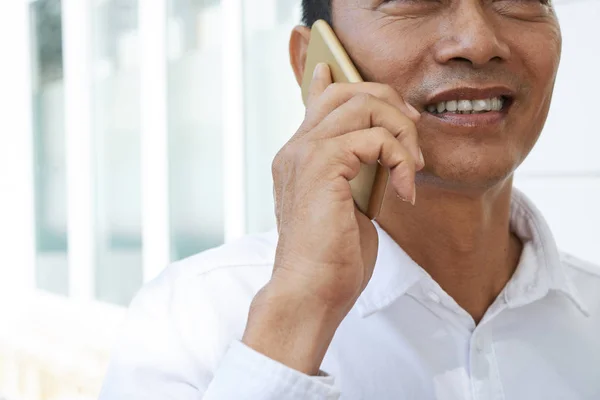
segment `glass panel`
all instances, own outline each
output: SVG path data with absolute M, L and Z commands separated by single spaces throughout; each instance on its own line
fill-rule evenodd
M 67 231 L 66 164 L 64 119 L 64 95 L 62 41 L 61 0 L 40 0 L 30 5 L 32 37 L 33 126 L 34 142 L 36 242 L 37 250 L 36 275 L 36 284 L 38 288 L 59 294 L 67 295 L 69 284 L 67 256 Z
M 172 260 L 180 259 L 223 243 L 224 233 L 221 102 L 221 9 L 219 1 L 201 0 L 169 0 L 168 31 L 168 117 L 169 139 L 170 222 Z
M 301 13 L 299 3 L 286 0 L 244 0 L 245 90 L 246 123 L 247 203 L 247 224 L 249 232 L 258 232 L 268 230 L 275 226 L 273 206 L 271 165 L 273 157 L 297 129 L 302 121 L 304 113 L 300 92 L 289 63 L 288 43 L 292 28 L 299 23 Z
M 140 79 L 138 25 L 138 0 L 95 0 L 93 10 L 93 97 L 94 104 L 93 118 L 96 182 L 96 224 L 97 232 L 96 299 L 126 306 L 142 283 L 143 275 L 141 251 L 142 247 L 141 216 L 141 161 L 140 138 Z

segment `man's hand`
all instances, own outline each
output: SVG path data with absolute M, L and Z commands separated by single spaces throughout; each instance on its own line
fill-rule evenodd
M 316 374 L 335 332 L 366 286 L 372 275 L 378 248 L 377 232 L 372 222 L 355 207 L 349 182 L 358 175 L 361 163 L 372 164 L 379 163 L 390 170 L 390 183 L 400 197 L 415 204 L 415 172 L 424 166 L 415 126 L 420 115 L 389 86 L 375 83 L 332 84 L 330 71 L 326 64 L 320 64 L 315 71 L 308 101 L 306 117 L 298 131 L 276 156 L 273 165 L 277 222 L 279 230 L 279 239 L 272 279 L 254 298 L 243 340 L 247 345 L 271 358 L 307 374 Z

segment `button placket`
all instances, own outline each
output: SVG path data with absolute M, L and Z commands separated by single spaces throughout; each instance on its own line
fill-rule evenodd
M 475 341 L 475 348 L 477 352 L 477 353 L 481 354 L 485 349 L 485 345 L 484 338 L 481 336 L 479 336 Z
M 536 288 L 536 283 L 531 283 L 526 286 L 526 292 L 529 293 L 533 292 Z
M 497 367 L 493 347 L 491 326 L 487 324 L 479 326 L 475 331 L 471 339 L 470 366 L 470 373 L 473 386 L 473 398 L 480 400 L 503 400 L 502 391 L 497 389 L 501 384 L 497 379 Z

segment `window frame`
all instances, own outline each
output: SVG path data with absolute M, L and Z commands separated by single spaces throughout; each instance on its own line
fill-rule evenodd
M 68 236 L 69 296 L 50 295 L 56 304 L 64 302 L 66 311 L 70 304 L 87 304 L 96 309 L 102 309 L 103 302 L 94 299 L 96 261 L 93 115 L 92 0 L 62 0 L 63 47 L 67 192 L 67 228 Z M 140 37 L 142 157 L 142 251 L 144 284 L 153 279 L 170 263 L 168 155 L 167 105 L 167 36 L 168 0 L 140 1 L 138 8 Z M 20 49 L 9 72 L 16 92 L 21 93 L 16 111 L 7 123 L 23 132 L 16 149 L 2 151 L 7 170 L 14 171 L 10 183 L 18 186 L 9 199 L 14 221 L 24 221 L 21 234 L 14 237 L 13 226 L 0 227 L 1 237 L 12 235 L 16 246 L 12 246 L 10 259 L 20 262 L 18 278 L 11 270 L 10 282 L 18 281 L 18 291 L 28 297 L 48 299 L 49 293 L 35 287 L 35 265 L 36 259 L 33 172 L 33 106 L 30 95 L 32 84 L 30 44 L 31 34 L 29 7 L 37 0 L 21 0 L 0 6 L 11 19 L 25 21 L 17 31 L 9 36 L 13 44 L 10 49 Z M 223 43 L 223 142 L 225 242 L 234 240 L 246 234 L 244 113 L 243 62 L 243 0 L 222 0 L 220 6 L 223 20 L 221 32 Z M 5 93 L 7 105 L 14 93 Z

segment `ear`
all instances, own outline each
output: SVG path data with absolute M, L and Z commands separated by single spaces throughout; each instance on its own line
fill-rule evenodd
M 310 40 L 311 30 L 305 26 L 296 26 L 293 30 L 291 36 L 289 46 L 290 58 L 290 62 L 294 72 L 298 85 L 302 84 L 304 74 L 308 45 Z

